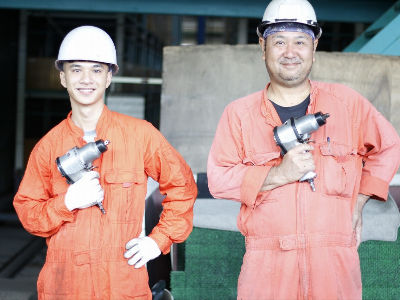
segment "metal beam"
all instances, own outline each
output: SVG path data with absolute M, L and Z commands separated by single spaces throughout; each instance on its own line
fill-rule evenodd
M 383 14 L 396 2 L 395 0 L 389 1 L 369 0 L 365 1 L 359 0 L 345 1 L 347 0 L 331 1 L 322 0 L 318 1 L 310 1 L 315 9 L 318 21 L 339 22 L 346 22 L 355 23 L 359 22 L 364 23 L 373 23 Z
M 38 0 L 34 1 L 26 0 L 0 0 L 0 8 L 11 9 L 24 9 L 31 10 L 85 12 L 110 13 L 162 14 L 230 17 L 261 18 L 268 1 L 262 0 L 255 0 L 248 2 L 240 0 L 206 0 L 200 1 L 178 0 L 173 1 L 161 0 L 116 0 L 112 1 L 106 0 Z M 338 1 L 322 0 L 317 1 L 311 1 L 316 11 L 318 19 L 322 21 L 361 22 L 373 22 L 387 10 L 395 1 L 391 0 L 342 0 Z
M 399 15 L 400 7 L 400 1 L 398 1 L 383 14 L 370 26 L 355 40 L 349 45 L 344 49 L 344 52 L 358 52 L 370 42 L 372 38 Z M 397 29 L 392 32 L 392 36 L 398 31 Z
M 145 84 L 160 85 L 162 84 L 162 80 L 161 78 L 157 78 L 135 77 L 129 77 L 113 76 L 112 79 L 112 83 L 134 84 Z
M 399 32 L 400 24 L 400 15 L 395 18 L 387 25 L 381 30 L 366 44 L 358 51 L 360 53 L 389 55 L 400 56 L 400 30 Z

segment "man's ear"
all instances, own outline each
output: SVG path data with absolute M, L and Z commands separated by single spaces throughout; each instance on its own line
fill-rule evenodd
M 313 62 L 315 62 L 315 55 L 318 43 L 319 40 L 317 39 L 315 39 L 313 45 Z
M 106 88 L 108 88 L 110 86 L 112 78 L 112 72 L 111 70 L 107 72 L 106 84 Z
M 316 51 L 319 39 L 315 39 L 314 44 L 314 54 Z
M 66 86 L 66 82 L 65 73 L 63 71 L 60 71 L 60 81 L 61 85 L 65 88 L 68 86 Z
M 265 39 L 261 37 L 259 37 L 259 44 L 261 48 L 262 52 L 262 59 L 265 60 L 266 58 L 265 54 L 266 50 L 266 39 Z

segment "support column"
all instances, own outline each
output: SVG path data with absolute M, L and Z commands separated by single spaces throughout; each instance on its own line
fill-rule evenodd
M 237 43 L 238 44 L 247 44 L 248 42 L 248 19 L 244 18 L 240 18 L 238 24 Z
M 125 48 L 124 44 L 125 38 L 124 40 L 125 34 L 125 18 L 124 14 L 118 14 L 117 17 L 116 39 L 116 45 L 117 58 L 117 62 L 119 66 L 119 76 L 123 76 L 124 62 L 124 48 Z
M 14 174 L 15 178 L 15 190 L 18 186 L 23 173 L 24 167 L 24 142 L 25 132 L 24 128 L 25 124 L 25 81 L 26 77 L 27 33 L 28 13 L 25 9 L 20 11 L 19 34 L 18 54 L 17 79 L 17 92 L 16 115 L 16 126 L 15 149 Z
M 202 16 L 200 17 L 198 17 L 197 37 L 197 44 L 200 45 L 205 43 L 205 39 L 206 23 L 206 18 Z
M 173 16 L 172 19 L 172 45 L 174 45 L 178 46 L 181 44 L 182 34 L 182 17 L 180 16 Z

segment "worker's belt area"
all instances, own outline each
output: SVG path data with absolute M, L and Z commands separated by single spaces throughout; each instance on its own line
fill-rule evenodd
M 48 250 L 46 258 L 46 262 L 53 263 L 58 263 L 71 262 L 77 265 L 91 264 L 100 262 L 109 261 L 120 261 L 124 260 L 124 251 L 125 251 L 123 247 L 111 247 L 113 248 L 96 249 L 81 251 L 66 250 L 62 249 L 58 250 Z
M 337 246 L 342 247 L 352 247 L 356 245 L 356 240 L 354 234 L 348 235 L 337 235 L 331 234 L 327 235 L 317 234 L 300 234 L 296 235 L 290 235 L 275 237 L 246 237 L 246 250 L 283 250 L 287 251 L 292 250 L 307 248 L 328 247 L 333 247 Z

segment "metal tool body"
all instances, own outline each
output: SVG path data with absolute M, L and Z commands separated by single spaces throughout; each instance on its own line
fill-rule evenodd
M 311 136 L 311 133 L 319 129 L 319 127 L 325 124 L 329 114 L 324 114 L 319 112 L 314 114 L 309 114 L 299 118 L 293 118 L 288 119 L 285 123 L 280 126 L 276 126 L 273 131 L 275 141 L 281 149 L 283 155 L 285 155 L 289 150 L 302 143 L 308 143 Z M 313 191 L 315 191 L 314 179 L 316 176 L 315 172 L 310 171 L 303 176 L 299 181 L 308 181 Z
M 66 178 L 68 184 L 72 184 L 81 179 L 84 174 L 89 171 L 93 170 L 92 162 L 96 159 L 100 157 L 102 153 L 108 149 L 107 146 L 109 143 L 108 139 L 104 141 L 100 139 L 95 142 L 88 143 L 81 148 L 75 147 L 70 150 L 64 155 L 56 158 L 57 169 L 61 172 L 62 176 Z M 98 205 L 103 214 L 105 214 L 105 211 L 101 203 L 98 203 Z

